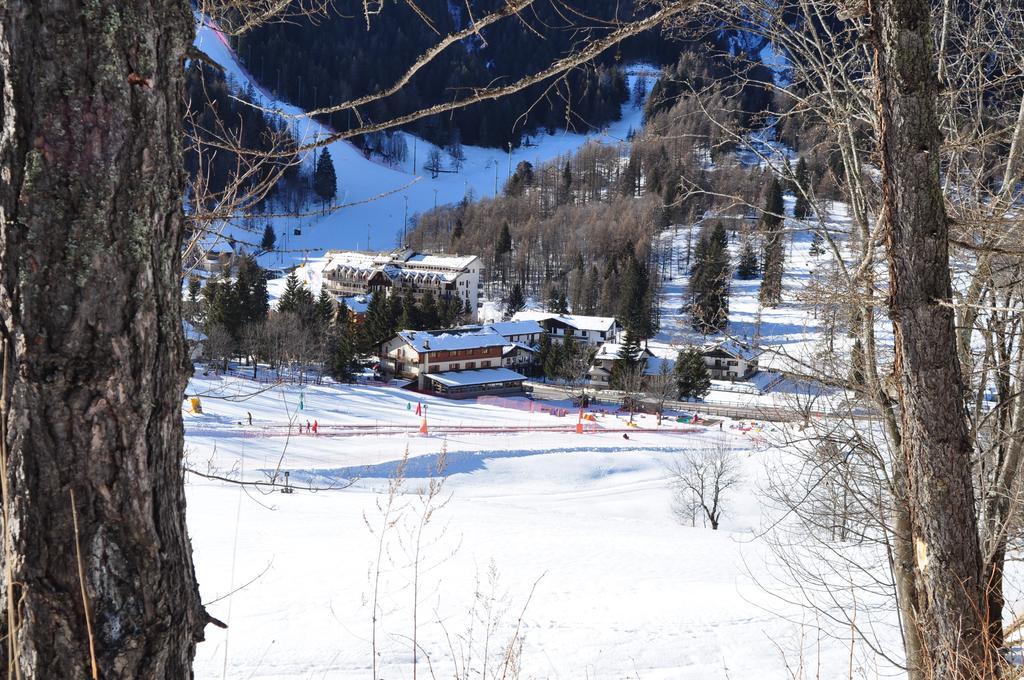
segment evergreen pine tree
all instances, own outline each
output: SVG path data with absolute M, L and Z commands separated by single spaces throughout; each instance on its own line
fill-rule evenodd
M 327 292 L 326 287 L 321 287 L 321 291 L 314 304 L 314 319 L 319 328 L 326 331 L 330 326 L 335 314 L 335 305 L 332 296 Z
M 711 383 L 710 377 L 701 351 L 696 348 L 687 348 L 678 353 L 675 369 L 675 374 L 680 398 L 692 398 L 701 399 L 710 391 Z
M 730 272 L 730 263 L 728 249 L 728 238 L 724 225 L 719 221 L 710 232 L 702 235 L 696 249 L 696 257 L 691 280 L 691 322 L 695 330 L 705 334 L 721 331 L 728 324 Z
M 411 292 L 407 292 L 401 299 L 401 312 L 397 324 L 398 331 L 407 330 L 423 330 L 419 324 L 419 312 Z
M 265 226 L 261 241 L 260 247 L 263 252 L 271 252 L 275 249 L 276 243 L 276 235 L 271 224 L 267 223 Z
M 324 147 L 316 161 L 313 177 L 313 187 L 316 194 L 324 201 L 330 201 L 335 198 L 337 191 L 337 181 L 335 168 L 328 149 Z
M 195 275 L 190 275 L 188 285 L 188 293 L 184 309 L 183 315 L 185 319 L 194 325 L 197 324 L 202 314 L 202 305 L 200 299 L 202 288 L 201 278 Z
M 243 257 L 239 263 L 237 273 L 235 285 L 241 319 L 242 324 L 257 323 L 265 320 L 269 309 L 266 273 L 252 257 Z
M 750 238 L 745 239 L 741 248 L 739 261 L 736 272 L 738 278 L 744 280 L 750 280 L 756 278 L 759 273 L 758 258 Z
M 782 296 L 782 282 L 784 271 L 784 264 L 785 254 L 783 232 L 778 228 L 773 228 L 765 237 L 763 276 L 759 296 L 761 304 L 766 307 L 773 307 L 780 304 Z
M 763 275 L 759 298 L 763 306 L 773 307 L 781 303 L 785 253 L 784 237 L 782 229 L 784 208 L 782 190 L 777 178 L 772 177 L 766 196 L 765 207 L 762 217 L 762 227 L 766 234 L 764 241 L 764 256 Z
M 617 317 L 625 330 L 632 330 L 638 338 L 645 339 L 653 335 L 651 309 L 650 282 L 647 267 L 638 261 L 630 245 L 627 253 L 619 287 Z
M 504 222 L 495 246 L 495 255 L 496 259 L 505 254 L 511 252 L 512 248 L 512 240 L 508 223 Z
M 795 194 L 794 217 L 801 219 L 806 219 L 811 213 L 811 205 L 806 195 L 810 191 L 808 170 L 806 162 L 802 156 L 796 166 L 794 173 Z
M 549 344 L 549 349 L 545 356 L 543 367 L 544 375 L 549 379 L 555 379 L 561 376 L 562 361 L 565 354 L 565 346 L 553 342 Z M 568 343 L 572 339 L 567 339 Z
M 816 257 L 824 252 L 824 238 L 818 230 L 813 230 L 811 242 L 809 249 L 809 253 L 812 257 Z
M 287 277 L 285 290 L 278 302 L 277 308 L 278 312 L 286 312 L 294 314 L 304 326 L 308 326 L 313 320 L 315 302 L 311 291 L 300 282 L 294 271 Z
M 331 333 L 331 344 L 329 372 L 335 380 L 342 382 L 352 382 L 357 365 L 355 350 L 355 326 L 352 321 L 350 311 L 343 301 L 339 301 L 334 326 Z
M 518 312 L 524 309 L 526 304 L 525 297 L 521 284 L 517 282 L 513 286 L 505 303 L 505 314 L 506 318 L 510 318 Z
M 359 325 L 359 331 L 357 339 L 357 348 L 360 354 L 366 355 L 374 352 L 378 343 L 388 340 L 391 323 L 390 318 L 392 310 L 387 297 L 382 292 L 376 292 L 371 295 L 364 317 L 363 323 Z
M 569 307 L 568 302 L 565 291 L 563 289 L 559 289 L 557 298 L 556 303 L 556 309 L 557 313 L 562 314 L 567 314 L 569 311 Z
M 767 231 L 771 231 L 782 224 L 784 212 L 784 200 L 782 187 L 778 179 L 774 175 L 771 179 L 766 193 L 764 209 L 762 213 L 761 221 L 763 228 Z
M 239 300 L 236 287 L 228 280 L 212 280 L 207 283 L 202 292 L 206 327 L 221 326 L 229 335 L 236 344 L 240 336 L 240 331 L 244 320 L 242 307 Z
M 561 176 L 560 183 L 558 189 L 557 202 L 561 204 L 572 203 L 572 185 L 573 177 L 570 165 L 570 161 L 566 160 Z
M 542 333 L 540 341 L 537 356 L 536 358 L 537 364 L 540 368 L 542 373 L 547 374 L 546 368 L 549 356 L 553 348 L 553 344 L 550 339 L 547 333 Z
M 633 330 L 627 328 L 624 340 L 619 349 L 618 357 L 613 363 L 610 379 L 610 386 L 614 389 L 623 389 L 628 386 L 624 383 L 628 376 L 639 367 L 641 361 L 640 357 L 642 352 L 638 336 Z
M 421 323 L 425 329 L 436 329 L 440 327 L 441 323 L 438 305 L 433 291 L 427 290 L 422 296 L 420 305 Z
M 548 312 L 559 314 L 563 314 L 568 313 L 568 305 L 565 293 L 563 289 L 552 284 L 548 289 L 547 299 L 545 301 L 545 307 Z
M 448 297 L 444 298 L 440 311 L 441 319 L 441 327 L 448 328 L 458 325 L 464 309 L 462 299 L 457 293 Z

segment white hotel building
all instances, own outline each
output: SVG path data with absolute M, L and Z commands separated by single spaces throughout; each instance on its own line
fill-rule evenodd
M 354 251 L 327 251 L 325 264 L 322 270 L 322 283 L 329 293 L 339 297 L 370 294 L 380 292 L 388 295 L 412 293 L 418 303 L 426 291 L 432 291 L 437 300 L 459 296 L 464 307 L 468 304 L 471 320 L 475 320 L 478 306 L 482 265 L 478 257 L 422 253 L 407 248 L 387 253 L 377 253 Z

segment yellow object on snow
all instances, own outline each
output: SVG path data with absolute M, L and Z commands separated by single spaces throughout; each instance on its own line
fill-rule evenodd
M 196 414 L 203 414 L 201 402 L 199 397 L 190 397 L 190 403 L 192 412 Z

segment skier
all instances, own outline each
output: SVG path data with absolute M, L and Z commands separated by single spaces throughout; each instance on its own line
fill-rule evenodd
M 318 423 L 316 419 L 314 419 L 312 427 L 312 432 L 314 435 L 317 434 L 318 430 Z
M 309 421 L 307 419 L 306 424 L 306 428 L 307 434 L 313 433 L 312 432 L 311 425 Z
M 252 418 L 252 413 L 247 411 L 248 423 L 249 426 L 252 426 L 253 423 Z

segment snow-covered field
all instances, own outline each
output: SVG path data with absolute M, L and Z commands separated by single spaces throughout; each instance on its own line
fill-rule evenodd
M 624 420 L 606 414 L 582 436 L 571 431 L 577 418 L 425 397 L 430 435 L 419 434 L 412 393 L 382 387 L 277 387 L 255 395 L 255 382 L 197 376 L 189 392 L 202 395 L 203 415 L 185 414 L 189 466 L 231 478 L 266 480 L 273 469 L 289 470 L 292 483 L 322 487 L 285 494 L 188 475 L 189 520 L 199 581 L 211 614 L 229 624 L 226 631 L 209 626 L 195 664 L 199 678 L 367 678 L 372 677 L 374 580 L 378 578 L 377 678 L 412 678 L 413 601 L 417 602 L 418 675 L 451 678 L 464 663 L 474 670 L 464 677 L 483 677 L 485 657 L 493 671 L 518 624 L 522 639 L 523 678 L 784 678 L 801 645 L 835 675 L 846 667 L 849 650 L 840 642 L 818 646 L 812 630 L 780 618 L 779 601 L 758 586 L 772 557 L 759 532 L 768 522 L 757 490 L 768 466 L 778 466 L 780 453 L 755 446 L 750 436 L 725 424 L 699 428 L 645 418 L 623 439 Z M 686 451 L 722 443 L 740 463 L 744 482 L 731 496 L 721 532 L 682 524 L 674 517 L 666 466 Z M 442 451 L 447 451 L 447 482 L 423 534 L 418 591 L 413 593 L 414 539 L 426 486 Z M 409 459 L 387 530 L 382 531 L 390 481 L 407 451 Z M 410 428 L 398 434 L 360 434 L 357 426 Z M 319 434 L 298 434 L 294 424 L 316 420 Z M 462 433 L 458 426 L 498 431 Z

